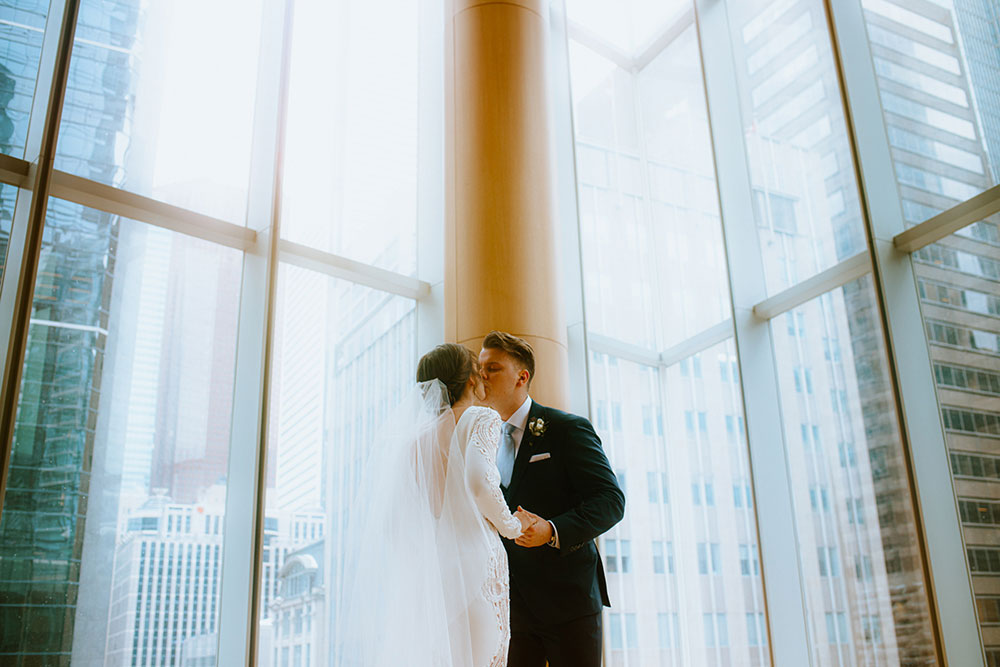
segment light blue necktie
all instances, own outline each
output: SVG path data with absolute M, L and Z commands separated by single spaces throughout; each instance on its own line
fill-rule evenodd
M 502 485 L 506 488 L 510 484 L 515 458 L 515 447 L 512 435 L 515 427 L 512 424 L 504 422 L 502 426 L 502 436 L 500 445 L 497 456 L 497 465 L 500 472 Z

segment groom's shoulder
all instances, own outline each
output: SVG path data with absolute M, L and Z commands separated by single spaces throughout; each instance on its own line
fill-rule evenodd
M 552 425 L 569 427 L 576 426 L 583 426 L 593 429 L 590 421 L 585 417 L 576 414 L 545 406 L 539 405 L 539 416 L 546 420 Z

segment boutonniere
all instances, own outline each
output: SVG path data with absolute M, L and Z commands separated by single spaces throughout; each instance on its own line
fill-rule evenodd
M 546 421 L 539 417 L 532 420 L 528 423 L 528 428 L 534 437 L 539 437 L 544 434 L 547 427 Z

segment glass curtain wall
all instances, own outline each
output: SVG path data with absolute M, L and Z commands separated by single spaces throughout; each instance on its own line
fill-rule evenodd
M 805 593 L 810 650 L 817 665 L 917 663 L 933 659 L 935 652 L 918 535 L 875 294 L 869 278 L 861 278 L 771 320 L 770 326 L 780 390 L 786 459 L 792 483 L 801 576 Z M 824 3 L 809 0 L 727 3 L 759 241 L 768 293 L 799 285 L 819 272 L 867 251 L 864 226 Z
M 48 200 L 0 531 L 0 664 L 202 665 L 229 664 L 219 651 L 223 578 L 247 588 L 249 579 L 227 570 L 226 498 L 233 488 L 251 488 L 249 479 L 230 480 L 230 457 L 251 454 L 256 442 L 232 442 L 237 354 L 260 358 L 262 349 L 236 349 L 241 327 L 264 327 L 265 322 L 248 319 L 241 287 L 254 237 L 245 228 L 252 203 L 271 187 L 277 156 L 255 147 L 255 110 L 278 89 L 258 87 L 271 63 L 258 61 L 263 45 L 282 39 L 282 26 L 263 22 L 267 1 L 202 3 L 83 0 L 79 9 L 54 164 L 66 195 Z M 263 524 L 259 664 L 325 665 L 336 617 L 328 592 L 339 584 L 337 551 L 357 461 L 382 416 L 412 379 L 417 354 L 415 299 L 364 285 L 366 267 L 416 285 L 417 41 L 417 5 L 401 2 L 389 35 L 384 5 L 377 14 L 368 3 L 297 3 L 281 214 L 285 236 L 276 292 Z M 43 119 L 31 117 L 33 94 L 42 52 L 49 3 L 18 2 L 0 7 L 0 151 L 19 160 Z M 0 185 L 0 269 L 7 254 L 18 187 Z M 380 31 L 389 49 L 372 58 L 370 35 Z M 125 205 L 143 213 L 132 219 L 111 213 Z M 344 40 L 328 40 L 330 24 L 337 24 Z M 441 144 L 437 135 L 422 138 L 427 151 Z M 72 200 L 87 190 L 88 207 Z
M 756 536 L 736 347 L 723 342 L 731 329 L 725 247 L 719 230 L 714 167 L 691 3 L 634 3 L 614 17 L 596 3 L 566 0 L 577 177 L 591 375 L 592 415 L 630 498 L 626 519 L 604 539 L 604 558 L 614 594 L 607 639 L 611 664 L 757 664 L 770 661 L 758 573 Z M 751 326 L 768 326 L 779 393 L 785 467 L 789 479 L 809 658 L 816 665 L 923 664 L 937 659 L 919 535 L 876 294 L 870 277 L 849 267 L 869 261 L 865 225 L 824 4 L 818 0 L 726 3 L 729 34 L 699 35 L 704 40 L 729 39 L 742 134 L 758 247 L 729 248 L 729 255 L 759 252 L 762 293 L 791 302 Z M 794 296 L 818 281 L 829 285 L 803 300 Z M 660 553 L 679 578 L 661 577 Z M 733 275 L 732 282 L 757 280 L 753 275 Z M 751 442 L 748 447 L 773 447 L 773 443 Z
M 378 426 L 412 383 L 417 363 L 415 301 L 284 264 L 278 280 L 274 376 L 272 380 L 265 543 L 258 665 L 331 665 L 338 643 L 339 598 L 343 566 L 341 547 L 357 476 Z M 407 275 L 416 273 L 419 4 L 398 1 L 389 8 L 362 0 L 331 3 L 299 3 L 293 28 L 281 236 L 287 241 Z
M 943 0 L 933 3 L 896 3 L 885 0 L 862 0 L 905 223 L 916 225 L 1000 183 L 1000 5 L 990 0 Z M 1000 581 L 1000 524 L 993 509 L 1000 500 L 1000 479 L 994 473 L 1000 451 L 1000 388 L 997 384 L 1000 360 L 1000 218 L 994 214 L 913 253 L 914 268 L 947 443 L 982 637 L 989 665 L 1000 664 L 1000 637 L 997 586 Z
M 628 499 L 625 519 L 604 537 L 602 545 L 612 604 L 605 622 L 606 656 L 610 665 L 769 665 L 757 536 L 738 369 L 732 337 L 731 311 L 709 131 L 693 16 L 685 3 L 645 8 L 632 4 L 624 14 L 595 3 L 567 2 L 567 11 L 585 297 L 589 329 L 591 417 Z
M 604 617 L 606 665 L 767 665 L 775 654 L 766 601 L 784 582 L 763 579 L 766 556 L 754 453 L 781 449 L 797 566 L 807 651 L 813 665 L 932 665 L 937 655 L 912 488 L 875 281 L 870 273 L 865 225 L 824 2 L 820 0 L 728 1 L 726 30 L 705 34 L 691 1 L 607 3 L 565 0 L 574 128 L 574 150 L 588 340 L 590 415 L 629 499 L 625 520 L 600 540 L 613 606 Z M 231 646 L 220 646 L 222 580 L 243 595 L 253 575 L 227 567 L 226 497 L 253 482 L 230 478 L 231 464 L 261 443 L 233 441 L 238 360 L 263 357 L 263 348 L 237 349 L 240 328 L 267 325 L 245 314 L 247 262 L 270 230 L 246 223 L 276 173 L 277 151 L 254 151 L 256 109 L 278 95 L 260 48 L 282 32 L 266 18 L 269 1 L 201 3 L 82 0 L 54 158 L 61 189 L 48 199 L 0 530 L 0 664 L 225 665 Z M 297 2 L 283 144 L 280 260 L 276 268 L 267 419 L 257 643 L 258 665 L 327 665 L 337 638 L 338 545 L 360 458 L 378 423 L 412 379 L 421 290 L 387 286 L 416 285 L 421 150 L 441 151 L 441 136 L 418 135 L 418 116 L 444 104 L 422 93 L 440 72 L 424 71 L 423 3 L 378 4 Z M 862 7 L 906 224 L 918 224 L 996 186 L 1000 159 L 1000 13 L 994 0 L 848 0 Z M 1000 663 L 1000 450 L 1000 221 L 993 215 L 913 253 L 917 284 L 931 360 L 954 478 L 957 508 L 988 664 Z M 53 48 L 48 4 L 28 1 L 0 5 L 0 152 L 20 167 L 42 119 L 30 117 L 44 48 Z M 724 181 L 715 110 L 707 104 L 703 49 L 721 39 L 732 49 L 733 93 L 750 204 L 739 220 L 722 219 Z M 773 441 L 749 441 L 740 326 L 766 329 L 781 413 Z M 0 269 L 6 262 L 20 181 L 6 165 L 0 173 Z M 753 323 L 734 322 L 731 286 L 759 280 L 765 302 Z M 752 224 L 757 247 L 734 248 L 728 230 Z M 736 274 L 740 252 L 761 258 L 761 276 Z

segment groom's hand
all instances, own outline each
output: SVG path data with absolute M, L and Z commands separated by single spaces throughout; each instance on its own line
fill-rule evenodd
M 552 534 L 552 527 L 550 523 L 539 516 L 525 510 L 519 506 L 518 512 L 523 513 L 533 519 L 532 524 L 514 541 L 517 545 L 528 548 L 541 546 L 546 544 L 551 540 Z

